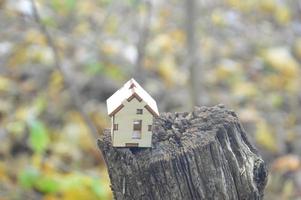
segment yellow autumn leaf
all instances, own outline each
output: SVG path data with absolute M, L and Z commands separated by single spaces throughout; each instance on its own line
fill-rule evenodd
M 111 16 L 110 17 L 109 21 L 108 19 L 104 27 L 104 30 L 108 33 L 113 33 L 117 32 L 119 23 L 118 24 L 118 20 L 117 16 L 113 16 L 115 15 Z
M 298 93 L 300 89 L 300 85 L 301 85 L 300 79 L 297 78 L 299 77 L 297 77 L 293 78 L 289 79 L 289 77 L 286 81 L 285 88 L 286 91 L 293 93 Z
M 282 156 L 274 160 L 271 166 L 271 169 L 274 171 L 281 172 L 294 171 L 298 171 L 301 167 L 301 162 L 300 158 L 297 155 L 289 154 L 288 155 Z
M 0 92 L 5 92 L 10 91 L 12 84 L 11 80 L 9 78 L 2 76 L 0 76 Z
M 172 78 L 174 73 L 175 67 L 175 63 L 172 57 L 168 56 L 165 56 L 162 61 L 159 63 L 158 67 L 158 71 L 160 75 L 168 86 L 171 86 L 173 83 L 173 78 Z
M 151 41 L 150 42 L 148 46 L 148 48 L 151 54 L 156 54 L 162 52 L 162 51 L 166 53 L 167 52 L 172 52 L 174 50 L 173 45 L 173 38 L 171 38 L 171 36 L 165 33 L 166 34 L 160 34 Z
M 27 54 L 28 60 L 32 60 L 34 62 L 51 63 L 53 61 L 52 57 L 52 53 L 51 49 L 48 46 L 32 45 L 28 48 Z
M 61 194 L 63 200 L 72 200 L 74 199 L 79 200 L 92 199 L 90 200 L 97 199 L 101 199 L 100 197 L 104 196 L 108 196 L 109 192 L 109 190 L 104 191 L 102 190 L 106 186 L 102 185 L 105 183 L 99 181 L 99 179 L 79 174 L 74 173 L 71 173 L 67 174 L 63 177 L 61 177 L 62 181 Z M 99 190 L 103 191 L 104 192 L 103 194 L 98 193 L 100 192 Z
M 265 76 L 263 80 L 262 79 L 263 83 L 263 86 L 269 89 L 282 89 L 285 83 L 285 80 L 280 76 L 276 74 L 272 74 Z
M 251 97 L 257 95 L 257 86 L 250 82 L 238 82 L 240 83 L 236 83 L 232 89 L 233 89 L 233 95 L 240 98 Z
M 160 28 L 165 27 L 166 27 L 167 21 L 168 21 L 170 16 L 172 12 L 171 10 L 167 9 L 160 9 L 158 15 L 159 16 L 158 20 L 155 21 L 154 25 L 155 29 L 159 30 Z
M 227 0 L 226 2 L 232 7 L 239 8 L 241 6 L 242 2 L 243 1 L 237 0 Z
M 259 5 L 260 9 L 268 13 L 272 13 L 276 10 L 277 6 L 276 1 L 274 0 L 266 0 L 262 1 L 259 1 Z
M 283 25 L 286 24 L 291 21 L 291 12 L 288 7 L 284 6 L 278 6 L 278 8 L 276 10 L 275 14 L 275 18 L 278 23 Z
M 294 191 L 295 191 L 294 181 L 292 180 L 286 180 L 283 185 L 282 196 L 281 194 L 282 198 L 283 199 L 292 199 Z
M 77 7 L 77 11 L 78 11 L 80 15 L 91 15 L 92 12 L 96 10 L 95 9 L 99 6 L 95 6 L 92 1 L 77 1 L 78 6 Z
M 243 0 L 245 1 L 237 0 L 227 0 L 227 3 L 231 6 L 236 8 L 242 11 L 247 12 L 251 11 L 257 7 L 258 6 L 258 2 L 260 1 L 256 0 Z
M 225 24 L 225 17 L 220 9 L 214 9 L 212 13 L 211 14 L 211 20 L 213 23 L 214 24 L 220 26 L 226 25 Z
M 9 123 L 6 124 L 6 130 L 12 134 L 17 137 L 23 137 L 24 129 L 25 131 L 26 127 L 25 124 L 23 120 L 10 120 Z
M 185 34 L 182 30 L 178 29 L 171 31 L 170 34 L 171 38 L 175 41 L 173 42 L 178 42 L 176 43 L 180 44 L 184 43 L 186 38 Z
M 26 121 L 30 113 L 30 107 L 24 106 L 20 106 L 22 107 L 17 108 L 15 114 L 16 119 L 22 121 Z
M 55 194 L 46 194 L 45 196 L 44 194 L 43 200 L 59 200 L 62 199 Z
M 264 61 L 268 64 L 273 68 L 278 71 L 284 76 L 294 77 L 298 76 L 299 70 L 299 65 L 298 63 L 293 57 L 289 51 L 288 48 L 284 47 L 276 47 L 267 50 L 264 52 L 263 57 Z
M 277 152 L 278 150 L 277 145 L 277 141 L 275 136 L 271 127 L 269 127 L 267 123 L 264 121 L 260 121 L 256 126 L 256 128 L 255 139 L 257 143 L 266 149 L 272 152 Z
M 56 70 L 57 71 L 53 71 L 50 77 L 49 85 L 48 88 L 50 95 L 51 96 L 55 97 L 62 90 L 64 86 L 64 81 L 63 77 L 60 72 Z
M 83 23 L 79 23 L 74 29 L 74 33 L 79 35 L 86 34 L 89 30 L 90 28 L 88 23 L 86 22 L 81 22 Z
M 0 161 L 0 182 L 5 182 L 9 181 L 9 177 L 6 170 L 7 165 L 4 161 Z
M 119 50 L 117 46 L 118 45 L 116 45 L 113 43 L 107 42 L 103 44 L 101 48 L 101 49 L 103 52 L 104 53 L 108 55 L 116 54 Z
M 240 76 L 241 72 L 242 74 L 242 69 L 241 64 L 235 61 L 227 59 L 223 60 L 217 65 L 217 67 L 215 73 L 217 80 L 224 80 L 229 78 L 233 78 L 233 76 Z
M 83 120 L 81 116 L 78 112 L 72 111 L 67 114 L 69 115 L 65 116 L 69 123 L 66 126 L 64 132 L 68 137 L 72 137 L 68 139 L 74 138 L 73 139 L 74 144 L 78 144 L 81 150 L 82 149 L 89 149 L 94 146 L 94 141 L 86 124 Z
M 91 113 L 91 118 L 99 130 L 102 129 L 104 128 L 102 127 L 110 127 L 110 123 L 108 117 L 107 119 L 107 115 L 103 114 L 105 112 L 94 111 L 96 112 Z
M 23 44 L 19 44 L 21 45 L 16 46 L 14 52 L 8 59 L 7 65 L 10 67 L 16 67 L 20 65 L 22 65 L 28 61 L 28 49 L 26 48 L 27 46 Z
M 181 84 L 185 83 L 186 79 L 186 78 L 183 73 L 182 73 L 177 70 L 175 61 L 173 57 L 171 56 L 165 56 L 161 61 L 158 66 L 158 71 L 159 75 L 163 78 L 164 81 L 167 86 L 171 86 L 175 84 L 175 83 L 180 84 Z
M 73 188 L 72 188 L 63 192 L 62 195 L 62 200 L 95 200 L 99 200 L 99 198 L 91 192 L 89 188 L 87 187 L 75 187 Z
M 33 162 L 31 162 L 34 167 L 38 169 L 41 167 L 42 159 L 42 158 L 41 154 L 36 153 L 31 157 L 32 161 Z
M 32 29 L 26 32 L 24 33 L 26 33 L 25 40 L 29 43 L 33 44 L 37 44 L 43 46 L 47 45 L 47 43 L 45 38 L 43 34 L 37 29 Z

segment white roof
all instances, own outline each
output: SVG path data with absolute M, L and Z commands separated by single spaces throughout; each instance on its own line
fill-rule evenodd
M 107 106 L 108 114 L 110 115 L 117 109 L 121 106 L 123 101 L 136 94 L 137 95 L 147 104 L 152 111 L 158 115 L 160 115 L 159 114 L 156 102 L 133 78 L 131 79 L 123 85 L 124 86 L 117 91 L 110 97 L 107 100 Z

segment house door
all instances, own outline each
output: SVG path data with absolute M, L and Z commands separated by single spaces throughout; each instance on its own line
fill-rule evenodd
M 133 123 L 133 128 L 132 139 L 141 139 L 142 124 L 142 120 L 134 120 Z

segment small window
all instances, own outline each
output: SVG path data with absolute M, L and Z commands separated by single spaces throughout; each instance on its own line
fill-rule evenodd
M 142 120 L 134 120 L 133 125 L 133 130 L 136 131 L 141 131 L 142 129 Z
M 137 109 L 136 112 L 136 114 L 143 114 L 143 109 Z
M 118 124 L 114 124 L 113 126 L 113 130 L 118 130 Z
M 152 131 L 152 125 L 148 125 L 148 131 Z

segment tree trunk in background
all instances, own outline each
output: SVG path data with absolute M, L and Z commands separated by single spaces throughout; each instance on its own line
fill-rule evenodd
M 191 113 L 164 113 L 154 121 L 153 128 L 153 148 L 113 148 L 111 144 L 110 131 L 105 131 L 103 137 L 98 141 L 98 145 L 102 152 L 106 162 L 111 182 L 111 187 L 116 200 L 127 199 L 131 200 L 135 199 L 139 200 L 144 199 L 162 199 L 166 200 L 183 199 L 226 199 L 230 200 L 241 199 L 262 199 L 264 189 L 267 179 L 267 172 L 265 164 L 254 148 L 247 139 L 246 134 L 241 125 L 235 113 L 226 109 L 222 105 L 209 108 L 205 107 L 197 108 Z
M 201 105 L 200 99 L 199 99 L 201 91 L 202 91 L 202 84 L 201 84 L 203 77 L 202 78 L 202 73 L 200 69 L 200 67 L 198 47 L 199 40 L 197 40 L 196 35 L 196 25 L 197 17 L 196 13 L 197 7 L 197 2 L 194 0 L 185 0 L 186 12 L 186 19 L 185 23 L 186 27 L 186 34 L 187 52 L 187 56 L 188 60 L 187 60 L 189 71 L 189 82 L 188 82 L 190 93 L 190 103 L 192 108 L 197 105 Z
M 135 65 L 134 77 L 138 82 L 142 82 L 143 78 L 143 71 L 145 55 L 146 48 L 147 42 L 149 35 L 151 23 L 152 5 L 152 4 L 151 0 L 147 0 L 149 1 L 145 1 L 146 12 L 144 18 L 142 19 L 144 19 L 141 25 L 140 29 L 139 36 L 137 44 L 137 59 Z

